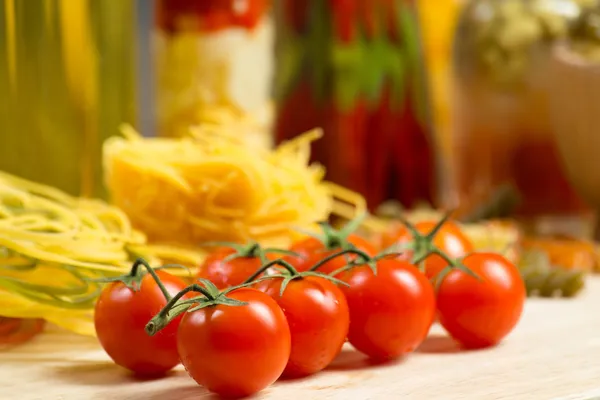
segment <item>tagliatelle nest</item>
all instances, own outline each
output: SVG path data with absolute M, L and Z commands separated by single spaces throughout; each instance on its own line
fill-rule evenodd
M 134 226 L 145 233 L 151 243 L 174 245 L 190 249 L 198 248 L 206 241 L 226 241 L 243 242 L 254 240 L 269 246 L 287 246 L 297 234 L 298 229 L 313 229 L 315 222 L 327 219 L 331 212 L 349 217 L 365 211 L 364 199 L 360 196 L 323 180 L 324 170 L 320 165 L 309 165 L 310 143 L 321 136 L 321 130 L 314 130 L 280 146 L 273 151 L 250 149 L 228 131 L 198 130 L 193 137 L 180 139 L 142 138 L 130 128 L 124 128 L 125 138 L 111 138 L 104 145 L 105 180 L 113 202 L 127 214 Z
M 130 269 L 129 246 L 144 246 L 145 236 L 132 228 L 127 218 L 121 210 L 101 201 L 73 197 L 55 188 L 26 180 L 0 171 L 0 316 L 15 318 L 42 318 L 77 333 L 94 336 L 93 311 L 95 302 L 102 286 L 92 280 L 122 274 Z

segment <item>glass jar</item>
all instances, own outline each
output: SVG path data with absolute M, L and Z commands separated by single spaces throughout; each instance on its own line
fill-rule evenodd
M 253 145 L 268 147 L 271 143 L 270 131 L 272 120 L 271 86 L 273 73 L 274 25 L 270 12 L 270 0 L 158 0 L 155 27 L 157 89 L 158 135 L 176 137 L 189 135 L 195 126 L 204 123 L 215 123 L 232 126 L 236 133 Z
M 276 121 L 276 137 L 279 142 L 316 127 L 324 128 L 324 138 L 313 144 L 313 158 L 326 166 L 327 179 L 364 194 L 371 209 L 391 197 L 410 207 L 420 200 L 431 201 L 433 180 L 433 141 L 430 137 L 426 96 L 425 78 L 415 6 L 411 0 L 344 1 L 288 0 L 280 2 L 277 12 L 280 21 L 278 35 L 276 91 L 278 106 Z
M 445 195 L 446 206 L 458 207 L 459 213 L 467 213 L 488 200 L 497 189 L 506 184 L 514 185 L 520 195 L 521 201 L 515 213 L 525 222 L 543 221 L 587 214 L 587 208 L 573 189 L 565 176 L 555 144 L 549 109 L 549 99 L 553 95 L 549 79 L 550 53 L 552 43 L 566 35 L 571 25 L 586 6 L 583 1 L 571 0 L 472 0 L 462 11 L 455 40 L 454 68 L 455 90 L 455 125 L 451 168 L 448 175 L 456 190 Z
M 135 80 L 134 45 L 135 9 L 133 0 L 106 1 L 86 0 L 0 0 L 0 123 L 0 169 L 36 181 L 55 186 L 72 194 L 99 197 L 105 195 L 102 173 L 101 148 L 105 138 L 119 133 L 119 124 L 135 122 Z
M 438 164 L 438 171 L 446 171 L 448 166 L 451 161 L 452 147 L 453 114 L 452 109 L 454 105 L 452 98 L 452 51 L 454 34 L 460 12 L 465 2 L 464 0 L 417 0 L 422 36 L 424 55 L 426 61 L 431 105 L 431 114 L 436 147 L 436 160 Z M 436 197 L 448 191 L 446 188 L 450 182 L 438 173 L 438 186 L 436 192 Z

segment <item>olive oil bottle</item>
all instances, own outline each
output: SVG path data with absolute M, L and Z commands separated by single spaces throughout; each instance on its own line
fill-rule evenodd
M 134 62 L 135 0 L 0 0 L 0 169 L 26 178 L 53 185 L 72 194 L 88 196 L 103 196 L 101 146 L 105 138 L 118 133 L 119 124 L 133 121 L 135 117 Z

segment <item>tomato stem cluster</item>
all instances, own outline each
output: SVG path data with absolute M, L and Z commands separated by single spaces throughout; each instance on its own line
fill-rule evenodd
M 227 297 L 227 294 L 234 290 L 244 287 L 249 286 L 249 284 L 244 284 L 232 287 L 221 292 L 211 281 L 204 279 L 199 279 L 199 284 L 192 284 L 179 292 L 165 305 L 161 311 L 149 321 L 145 328 L 148 335 L 152 336 L 168 325 L 174 319 L 185 312 L 192 312 L 206 307 L 218 305 L 239 306 L 245 306 L 247 303 Z M 190 292 L 196 292 L 202 295 L 188 299 L 182 300 L 182 298 Z
M 445 277 L 454 269 L 460 270 L 479 280 L 481 278 L 468 268 L 464 266 L 461 259 L 452 259 L 437 246 L 433 242 L 435 237 L 450 218 L 452 211 L 449 211 L 443 216 L 429 233 L 425 235 L 418 231 L 415 226 L 402 216 L 398 216 L 400 221 L 410 232 L 413 238 L 412 242 L 405 244 L 396 244 L 385 250 L 383 254 L 392 251 L 412 250 L 413 254 L 410 262 L 414 265 L 418 266 L 421 271 L 424 272 L 424 262 L 426 258 L 432 255 L 437 255 L 449 264 L 435 278 L 436 287 L 439 286 Z
M 258 242 L 252 241 L 245 245 L 231 242 L 213 242 L 205 243 L 205 246 L 218 246 L 230 248 L 234 250 L 234 253 L 224 258 L 223 261 L 226 262 L 231 261 L 237 258 L 258 258 L 264 263 L 268 261 L 267 254 L 277 254 L 290 255 L 300 257 L 300 255 L 294 252 L 287 250 L 275 248 L 262 248 Z
M 318 224 L 321 230 L 321 234 L 317 234 L 310 232 L 302 232 L 318 240 L 324 245 L 326 250 L 331 250 L 340 248 L 344 249 L 349 247 L 348 238 L 352 233 L 356 231 L 368 214 L 364 213 L 351 220 L 339 230 L 334 229 L 328 222 L 324 221 L 319 222 Z
M 146 273 L 150 274 L 156 282 L 160 290 L 167 300 L 171 300 L 171 296 L 157 275 L 156 271 L 170 267 L 175 267 L 175 265 L 167 265 L 156 268 L 152 268 L 147 261 L 140 257 L 132 264 L 129 274 L 112 277 L 90 280 L 90 281 L 102 283 L 121 282 L 132 290 L 137 291 L 140 289 L 141 281 Z M 141 268 L 141 266 L 146 271 L 145 274 Z M 180 267 L 188 269 L 186 267 L 180 266 Z
M 358 258 L 349 261 L 348 264 L 330 273 L 330 276 L 335 276 L 341 273 L 352 269 L 359 266 L 365 265 L 369 266 L 375 275 L 377 274 L 377 262 L 385 258 L 396 257 L 402 254 L 401 252 L 384 252 L 372 257 L 360 250 L 354 247 L 352 247 L 341 251 L 330 256 L 314 266 L 311 270 L 315 270 L 328 261 L 343 255 L 353 254 L 359 256 Z
M 243 284 L 249 284 L 253 282 L 262 274 L 269 269 L 276 265 L 278 265 L 284 268 L 284 272 L 274 275 L 270 275 L 262 278 L 258 281 L 262 281 L 270 279 L 282 278 L 283 279 L 280 290 L 280 296 L 283 296 L 284 292 L 288 285 L 292 280 L 301 279 L 308 276 L 314 276 L 326 279 L 340 285 L 347 285 L 346 283 L 337 279 L 332 276 L 327 275 L 316 272 L 312 269 L 304 272 L 299 272 L 289 263 L 282 259 L 278 259 L 269 262 L 261 267 L 251 276 Z M 327 260 L 325 259 L 316 265 L 317 268 Z M 333 257 L 329 257 L 328 259 L 335 258 Z
M 389 250 L 413 250 L 413 255 L 410 261 L 412 264 L 420 266 L 422 269 L 422 262 L 435 251 L 439 250 L 433 242 L 434 238 L 450 217 L 451 212 L 447 212 L 440 220 L 429 233 L 425 235 L 419 232 L 414 225 L 413 225 L 405 218 L 401 216 L 398 217 L 400 221 L 411 233 L 413 241 L 405 245 L 394 245 Z M 445 254 L 443 257 L 448 258 Z

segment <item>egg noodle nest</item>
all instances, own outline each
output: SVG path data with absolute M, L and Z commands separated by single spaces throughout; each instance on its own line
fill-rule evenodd
M 109 139 L 104 145 L 104 162 L 106 183 L 113 203 L 125 212 L 134 226 L 146 234 L 150 242 L 192 249 L 196 249 L 206 241 L 223 241 L 244 242 L 252 239 L 268 246 L 287 247 L 300 230 L 314 229 L 315 222 L 326 220 L 332 212 L 350 218 L 365 211 L 367 205 L 360 195 L 323 180 L 325 171 L 321 165 L 309 164 L 311 142 L 321 137 L 321 130 L 313 130 L 283 144 L 272 151 L 256 148 L 250 150 L 232 134 L 220 130 L 200 129 L 194 131 L 192 137 L 179 139 L 142 138 L 130 128 L 125 127 L 125 138 L 117 137 Z

